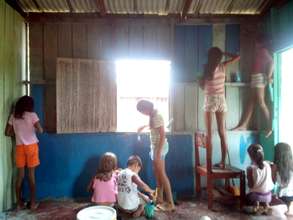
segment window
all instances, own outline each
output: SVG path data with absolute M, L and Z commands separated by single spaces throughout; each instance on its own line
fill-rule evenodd
M 293 66 L 292 62 L 293 58 L 293 48 L 282 52 L 281 55 L 281 94 L 280 111 L 279 120 L 280 136 L 279 138 L 281 142 L 286 142 L 291 146 L 293 146 L 293 139 L 292 135 L 293 125 L 292 123 L 293 119 L 293 113 L 292 115 L 293 110 L 292 99 L 291 95 L 293 92 L 293 86 L 292 88 L 293 80 L 293 76 L 292 72 Z
M 170 78 L 171 62 L 164 60 L 120 60 L 116 62 L 117 92 L 117 131 L 124 132 L 135 132 L 139 126 L 148 124 L 148 117 L 143 115 L 136 110 L 136 102 L 141 99 L 146 99 L 153 102 L 155 107 L 163 116 L 166 125 L 168 124 L 169 118 L 169 84 Z

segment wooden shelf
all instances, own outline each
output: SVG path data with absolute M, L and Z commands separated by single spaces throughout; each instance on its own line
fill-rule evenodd
M 238 87 L 247 87 L 251 84 L 244 82 L 225 82 L 225 86 Z

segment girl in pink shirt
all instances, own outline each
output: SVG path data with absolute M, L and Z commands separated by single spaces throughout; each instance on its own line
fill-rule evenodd
M 206 141 L 209 156 L 211 159 L 212 153 L 212 118 L 215 113 L 217 122 L 218 130 L 221 141 L 221 147 L 222 155 L 221 162 L 217 165 L 221 168 L 225 168 L 225 163 L 227 151 L 227 145 L 225 127 L 225 112 L 227 111 L 227 107 L 225 99 L 225 72 L 226 66 L 230 64 L 239 60 L 241 58 L 237 55 L 231 54 L 226 52 L 222 52 L 218 47 L 211 47 L 208 52 L 208 61 L 204 68 L 204 73 L 202 82 L 201 80 L 199 85 L 204 89 L 205 97 L 204 105 L 205 117 L 205 121 L 207 133 L 207 143 Z M 223 55 L 231 57 L 228 61 L 221 62 Z
M 16 183 L 16 187 L 17 209 L 21 209 L 25 207 L 21 197 L 22 194 L 21 189 L 25 171 L 25 167 L 29 168 L 28 169 L 28 173 L 30 190 L 30 209 L 36 209 L 38 205 L 35 200 L 35 193 L 36 189 L 35 182 L 35 168 L 40 164 L 39 160 L 38 145 L 38 140 L 36 136 L 36 132 L 42 133 L 43 131 L 38 118 L 37 114 L 33 111 L 34 107 L 34 101 L 32 97 L 26 96 L 22 96 L 16 103 L 14 111 L 11 115 L 6 126 L 5 133 L 6 136 L 15 136 L 16 141 L 15 158 L 16 166 L 18 169 L 18 174 Z
M 118 173 L 116 172 L 117 166 L 117 158 L 115 154 L 110 152 L 106 152 L 101 158 L 99 163 L 99 167 L 97 173 L 93 179 L 92 178 L 91 182 L 89 186 L 89 190 L 93 192 L 92 193 L 91 201 L 96 204 L 101 205 L 112 206 L 116 203 L 117 199 L 117 177 Z
M 270 136 L 272 132 L 272 120 L 270 111 L 266 104 L 265 99 L 265 87 L 272 83 L 273 77 L 273 59 L 267 48 L 268 40 L 265 36 L 259 35 L 256 40 L 255 48 L 254 63 L 252 69 L 251 75 L 251 79 L 250 88 L 251 86 L 250 98 L 246 110 L 242 119 L 239 123 L 237 127 L 232 130 L 245 130 L 247 129 L 256 104 L 259 105 L 260 108 L 265 117 L 267 124 L 266 137 Z

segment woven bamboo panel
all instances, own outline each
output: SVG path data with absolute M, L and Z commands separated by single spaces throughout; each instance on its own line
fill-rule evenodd
M 85 59 L 80 59 L 58 58 L 57 63 L 57 78 L 56 82 L 57 88 L 57 133 L 73 133 L 96 132 L 108 132 L 115 131 L 117 122 L 116 98 L 117 94 L 115 76 L 115 67 L 114 62 Z

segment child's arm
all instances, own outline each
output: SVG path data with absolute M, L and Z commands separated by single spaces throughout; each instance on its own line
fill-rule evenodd
M 140 133 L 145 129 L 149 127 L 149 125 L 146 125 L 142 126 L 137 129 L 137 133 Z
M 277 175 L 276 176 L 277 172 L 277 168 L 275 164 L 271 163 L 270 164 L 271 167 L 272 179 L 275 184 L 277 179 L 276 177 Z
M 13 122 L 12 123 L 13 118 L 12 120 L 13 116 L 11 115 L 10 115 L 6 124 L 5 131 L 5 136 L 7 136 L 11 137 L 15 136 L 14 130 L 13 128 L 13 124 L 12 126 Z
M 247 175 L 248 187 L 251 188 L 252 188 L 254 184 L 253 180 L 253 176 L 252 172 L 253 172 L 251 167 L 248 167 L 247 170 Z
M 223 55 L 226 56 L 230 57 L 231 59 L 228 60 L 223 62 L 223 65 L 226 66 L 232 63 L 236 62 L 240 60 L 240 56 L 235 54 L 232 54 L 227 52 L 223 52 Z
M 5 136 L 11 137 L 15 136 L 13 128 L 13 126 L 8 123 L 6 125 L 5 132 Z
M 39 121 L 37 121 L 34 125 L 35 128 L 38 133 L 43 133 L 43 129 Z
M 92 192 L 93 191 L 93 187 L 94 179 L 96 177 L 92 178 L 87 188 L 87 192 Z
M 141 180 L 138 175 L 133 175 L 132 178 L 132 182 L 133 182 L 141 189 L 148 193 L 153 194 L 155 191 L 151 189 L 148 185 Z

